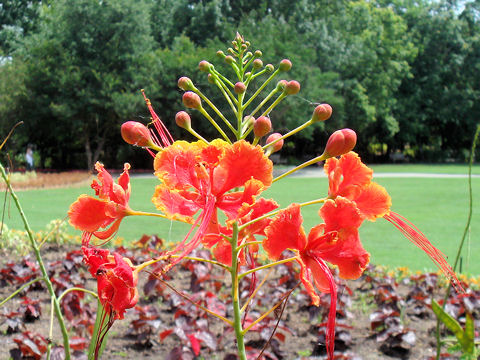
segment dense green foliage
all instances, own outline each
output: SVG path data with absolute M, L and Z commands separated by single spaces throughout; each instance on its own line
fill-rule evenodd
M 100 158 L 111 167 L 120 167 L 123 161 L 133 161 L 135 167 L 148 167 L 151 160 L 146 153 L 123 144 L 119 132 L 120 124 L 126 120 L 149 121 L 139 90 L 144 87 L 155 108 L 176 138 L 189 136 L 174 124 L 175 113 L 183 109 L 176 81 L 181 76 L 188 75 L 200 89 L 214 100 L 219 96 L 197 69 L 198 60 L 206 59 L 221 67 L 221 61 L 214 55 L 240 31 L 252 44 L 253 48 L 262 50 L 264 63 L 278 64 L 281 59 L 288 58 L 293 62 L 292 72 L 285 74 L 303 84 L 299 95 L 287 98 L 271 115 L 275 131 L 286 132 L 308 120 L 316 103 L 329 102 L 335 111 L 332 119 L 301 133 L 286 143 L 281 156 L 297 158 L 309 157 L 322 152 L 326 139 L 333 130 L 343 127 L 352 127 L 359 135 L 357 150 L 370 161 L 386 161 L 393 152 L 402 152 L 413 160 L 426 161 L 465 160 L 475 126 L 480 118 L 480 1 L 461 2 L 462 8 L 455 1 L 395 0 L 360 1 L 214 0 L 145 0 L 132 2 L 127 0 L 82 0 L 20 1 L 2 0 L 0 15 L 0 84 L 0 136 L 5 136 L 11 126 L 19 120 L 26 122 L 6 147 L 13 155 L 23 152 L 27 143 L 34 144 L 44 166 L 58 168 L 86 168 Z M 197 113 L 192 112 L 193 127 L 207 138 L 216 136 Z M 228 115 L 228 106 L 216 103 Z

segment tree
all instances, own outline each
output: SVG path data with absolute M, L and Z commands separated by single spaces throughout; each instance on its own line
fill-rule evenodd
M 26 67 L 25 78 L 25 93 L 20 102 L 30 141 L 36 143 L 44 158 L 50 157 L 57 168 L 73 166 L 82 146 L 87 166 L 91 169 L 103 150 L 111 134 L 119 131 L 120 122 L 138 111 L 138 107 L 143 101 L 139 92 L 140 88 L 152 84 L 152 73 L 155 69 L 152 53 L 150 31 L 148 20 L 149 9 L 145 2 L 84 0 L 75 1 L 59 0 L 54 3 L 51 8 L 45 9 L 38 32 L 26 37 L 22 46 L 14 55 L 23 61 Z

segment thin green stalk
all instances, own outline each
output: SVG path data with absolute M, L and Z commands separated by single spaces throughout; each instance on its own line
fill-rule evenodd
M 323 154 L 306 162 L 292 169 L 273 179 L 272 182 L 273 183 L 291 174 L 292 173 L 297 171 L 303 168 L 313 164 L 317 163 L 326 159 L 325 155 Z
M 274 71 L 270 76 L 257 90 L 244 105 L 244 108 L 248 107 L 251 102 L 259 95 L 268 84 L 271 80 L 277 76 L 280 71 L 279 69 L 278 69 Z M 263 72 L 262 71 L 258 73 L 257 74 L 255 77 L 261 74 Z
M 294 260 L 298 258 L 296 257 L 289 257 L 291 258 L 284 259 L 271 263 L 252 269 L 245 272 L 239 275 L 238 276 L 239 280 L 248 275 L 255 272 L 265 269 L 271 268 L 278 265 L 293 261 Z
M 194 92 L 198 94 L 214 111 L 224 122 L 230 129 L 231 131 L 235 133 L 235 129 L 231 124 L 225 117 L 219 109 L 199 90 L 200 89 L 194 88 Z
M 310 125 L 314 123 L 313 122 L 311 119 L 303 124 L 292 130 L 275 140 L 263 146 L 262 148 L 264 151 L 267 147 L 272 146 L 277 142 L 282 140 L 300 131 L 301 131 Z
M 73 287 L 66 290 L 58 297 L 58 301 L 61 302 L 62 298 L 67 294 L 70 292 L 75 291 L 79 291 L 87 293 L 93 296 L 98 299 L 98 297 L 97 293 L 87 289 L 79 287 Z
M 59 323 L 62 334 L 65 354 L 65 360 L 71 360 L 70 350 L 68 332 L 61 311 L 59 303 L 52 284 L 50 280 L 38 247 L 27 219 L 24 213 L 18 198 L 12 187 L 8 179 L 4 168 L 2 164 L 0 164 L 0 172 L 7 186 L 11 196 L 18 210 L 28 236 L 30 243 L 35 255 L 50 296 L 53 298 L 54 307 L 56 316 Z
M 0 302 L 0 306 L 2 306 L 8 301 L 14 297 L 19 293 L 25 288 L 38 281 L 44 280 L 43 276 L 39 278 L 37 278 L 21 286 L 21 287 L 11 294 L 6 298 Z
M 250 116 L 254 116 L 264 105 L 267 101 L 269 101 L 272 96 L 276 94 L 279 90 L 276 88 L 272 90 L 262 101 L 250 114 Z M 246 104 L 242 107 L 245 108 L 247 107 L 247 104 Z
M 276 106 L 288 95 L 284 92 L 282 92 L 278 98 L 261 114 L 261 116 L 265 116 L 269 114 L 273 109 Z
M 219 126 L 216 122 L 201 105 L 198 109 L 203 116 L 207 118 L 210 122 L 217 130 L 227 142 L 231 144 L 231 142 L 227 135 L 225 133 Z
M 476 146 L 480 132 L 480 124 L 478 124 L 474 136 L 470 153 L 468 173 L 468 180 L 469 202 L 469 208 L 467 220 L 461 240 L 458 247 L 457 252 L 453 266 L 453 271 L 455 272 L 460 259 L 461 254 L 464 243 L 469 230 L 472 216 L 473 208 L 472 176 L 472 169 Z M 441 352 L 441 348 L 440 329 L 441 322 L 439 318 L 437 318 L 436 331 L 436 360 L 440 359 Z M 448 286 L 444 298 L 442 309 L 444 309 L 451 292 L 451 288 L 452 287 Z
M 232 253 L 232 265 L 230 271 L 231 275 L 232 291 L 231 295 L 232 297 L 232 302 L 234 318 L 234 330 L 236 335 L 238 355 L 240 360 L 247 360 L 245 349 L 244 336 L 244 332 L 242 328 L 242 323 L 240 307 L 239 296 L 239 288 L 238 265 L 238 255 L 237 246 L 239 229 L 238 228 L 238 224 L 234 221 L 233 227 L 233 231 L 231 243 Z

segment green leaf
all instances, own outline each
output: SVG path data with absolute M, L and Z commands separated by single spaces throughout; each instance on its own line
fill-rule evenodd
M 444 310 L 435 300 L 432 300 L 432 309 L 435 314 L 437 317 L 449 330 L 453 332 L 456 338 L 457 338 L 460 342 L 463 337 L 463 330 L 459 323 L 451 316 L 446 312 Z

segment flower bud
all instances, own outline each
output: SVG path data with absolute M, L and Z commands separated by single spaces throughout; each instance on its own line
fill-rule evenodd
M 324 153 L 326 155 L 329 157 L 334 157 L 342 155 L 347 153 L 355 147 L 357 138 L 356 133 L 350 129 L 346 128 L 344 129 L 338 130 L 331 134 L 327 142 Z
M 272 153 L 279 151 L 283 147 L 284 141 L 283 139 L 274 143 L 270 148 L 272 149 Z M 266 142 L 267 146 L 270 142 L 271 143 L 276 140 L 282 136 L 280 133 L 273 133 L 267 138 Z
M 181 111 L 177 113 L 175 117 L 175 121 L 178 126 L 185 129 L 190 129 L 191 127 L 191 119 L 188 113 L 184 111 Z
M 234 58 L 232 57 L 234 56 L 229 55 L 225 57 L 225 62 L 229 64 L 231 64 L 235 62 Z
M 178 81 L 178 87 L 185 91 L 190 90 L 192 90 L 194 86 L 193 87 L 193 83 L 191 79 L 187 77 L 181 77 Z
M 255 122 L 255 118 L 252 116 L 245 116 L 243 120 L 243 121 L 247 127 L 252 126 L 253 126 L 254 122 Z
M 254 54 L 257 58 L 262 56 L 262 54 L 263 56 L 262 51 L 258 50 L 256 50 Z
M 330 118 L 332 114 L 332 109 L 330 105 L 328 104 L 319 104 L 315 109 L 312 116 L 312 120 L 313 122 L 324 121 Z
M 215 77 L 211 74 L 209 73 L 207 77 L 208 82 L 212 84 L 215 84 Z
M 129 144 L 143 147 L 150 146 L 152 143 L 150 132 L 146 126 L 141 123 L 133 121 L 128 121 L 123 123 L 121 127 L 121 135 L 124 141 Z
M 244 51 L 245 50 L 249 47 L 245 44 L 242 44 L 241 47 Z
M 241 94 L 245 92 L 246 91 L 246 87 L 244 83 L 242 82 L 237 82 L 234 87 L 234 92 L 237 94 Z
M 284 91 L 288 83 L 286 80 L 281 80 L 277 83 L 276 90 L 279 91 Z
M 260 59 L 255 59 L 253 62 L 253 68 L 258 70 L 259 69 L 263 67 L 263 61 Z
M 190 108 L 197 109 L 201 107 L 201 100 L 199 96 L 195 93 L 191 91 L 188 91 L 183 94 L 182 100 L 184 105 L 188 108 Z
M 292 95 L 297 94 L 300 90 L 300 84 L 298 81 L 292 80 L 288 82 L 284 90 L 287 95 Z
M 253 125 L 253 130 L 255 137 L 261 138 L 267 134 L 272 130 L 272 126 L 271 122 L 269 118 L 265 116 L 262 116 L 255 120 L 255 121 Z
M 289 71 L 291 69 L 292 65 L 291 61 L 287 59 L 283 59 L 280 63 L 279 67 L 280 71 Z
M 246 72 L 245 74 L 245 78 L 246 76 L 248 78 L 251 74 L 251 72 Z
M 222 59 L 226 57 L 224 56 L 226 56 L 224 52 L 220 50 L 219 49 L 216 53 L 217 57 L 222 58 Z
M 265 67 L 267 72 L 269 72 L 270 73 L 274 71 L 274 66 L 271 64 L 267 64 Z
M 202 60 L 199 64 L 199 70 L 203 72 L 209 72 L 210 68 L 211 68 L 212 64 L 211 64 L 207 61 L 206 60 Z

